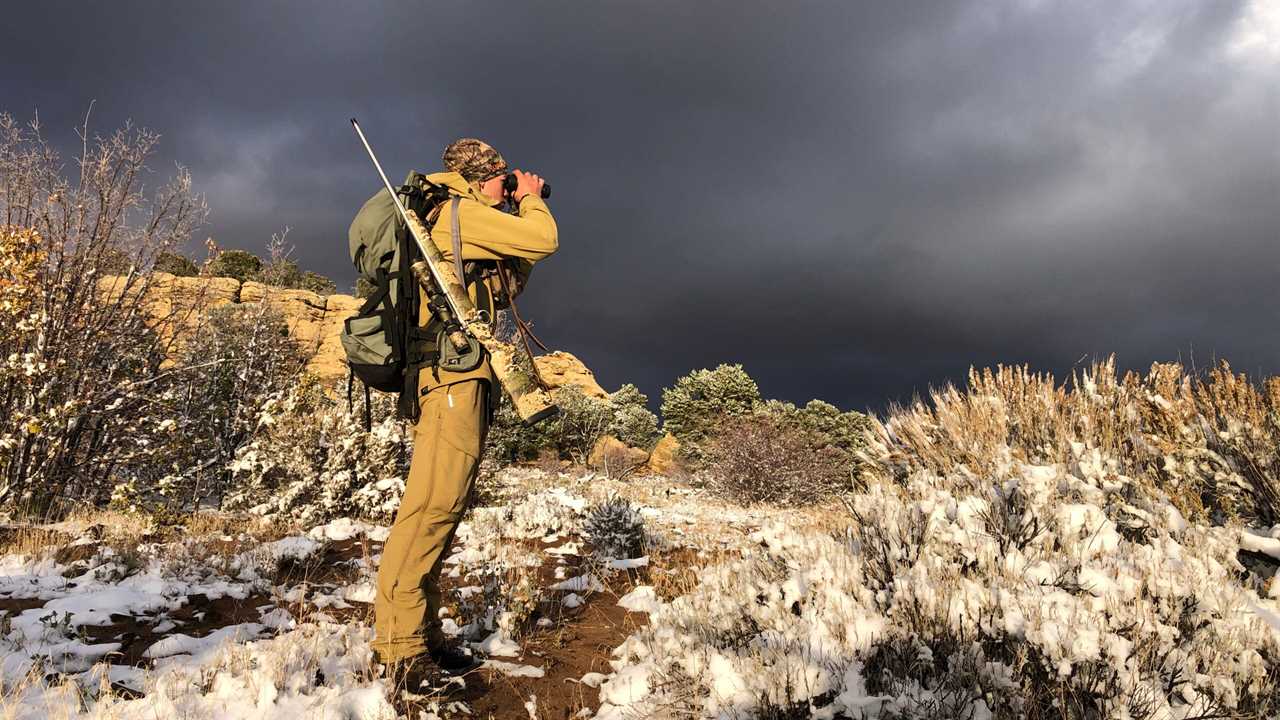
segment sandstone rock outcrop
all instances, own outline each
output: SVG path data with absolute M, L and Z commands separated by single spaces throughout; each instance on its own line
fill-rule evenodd
M 607 399 L 610 395 L 597 382 L 592 372 L 573 354 L 563 351 L 558 351 L 536 357 L 535 362 L 540 375 L 553 388 L 567 387 L 573 385 L 578 386 L 584 394 L 600 399 Z
M 654 474 L 661 475 L 668 474 L 678 463 L 678 452 L 681 444 L 672 434 L 666 433 L 655 445 L 648 458 L 648 471 Z
M 596 443 L 588 457 L 588 466 L 594 469 L 601 470 L 612 476 L 621 476 L 629 473 L 645 465 L 648 458 L 648 453 L 628 445 L 612 435 L 603 435 Z
M 182 277 L 156 272 L 146 299 L 147 309 L 153 318 L 174 318 L 179 332 L 197 327 L 202 313 L 214 307 L 235 303 L 267 302 L 283 315 L 290 332 L 312 356 L 306 367 L 308 372 L 325 381 L 345 380 L 348 371 L 339 337 L 344 321 L 358 310 L 363 301 L 353 296 L 337 294 L 325 296 L 304 290 L 272 288 L 255 281 L 241 282 L 233 278 Z M 596 381 L 592 372 L 571 353 L 560 351 L 535 358 L 539 371 L 552 388 L 577 385 L 585 394 L 605 400 L 609 395 Z M 121 292 L 124 278 L 104 277 L 99 282 L 100 291 L 106 296 Z

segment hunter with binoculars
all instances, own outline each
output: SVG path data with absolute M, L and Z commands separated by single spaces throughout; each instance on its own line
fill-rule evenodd
M 479 662 L 463 647 L 452 644 L 441 629 L 439 576 L 475 481 L 488 427 L 501 392 L 506 389 L 522 419 L 532 424 L 557 412 L 526 351 L 492 337 L 492 321 L 497 311 L 509 307 L 526 283 L 533 265 L 558 249 L 557 226 L 545 201 L 551 189 L 538 175 L 512 169 L 494 148 L 478 139 L 462 138 L 448 145 L 442 156 L 444 171 L 425 175 L 412 172 L 404 185 L 394 189 L 378 165 L 385 187 L 366 202 L 349 228 L 350 249 L 358 271 L 376 287 L 360 312 L 346 323 L 343 340 L 353 372 L 370 387 L 400 393 L 399 413 L 414 422 L 414 448 L 402 500 L 379 561 L 375 607 L 375 663 L 386 665 L 387 677 L 411 692 L 438 672 L 454 674 L 474 669 Z M 353 119 L 357 132 L 377 167 L 372 151 Z

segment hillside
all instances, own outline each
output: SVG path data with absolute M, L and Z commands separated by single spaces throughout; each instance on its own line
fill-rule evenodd
M 1280 524 L 1266 525 L 1274 474 L 1258 474 L 1274 427 L 1270 401 L 1224 369 L 1196 382 L 1166 366 L 1120 378 L 1104 363 L 1059 389 L 1049 378 L 1011 369 L 974 374 L 966 391 L 946 390 L 873 424 L 860 481 L 836 501 L 796 507 L 728 502 L 698 477 L 647 474 L 619 480 L 581 469 L 507 468 L 488 478 L 449 561 L 447 628 L 486 660 L 482 669 L 427 696 L 387 688 L 368 666 L 372 583 L 385 527 L 349 518 L 298 528 L 289 517 L 261 518 L 203 513 L 172 527 L 144 517 L 95 513 L 48 525 L 9 525 L 0 555 L 0 602 L 8 630 L 0 654 L 9 717 L 66 717 L 599 718 L 1275 718 L 1280 710 Z

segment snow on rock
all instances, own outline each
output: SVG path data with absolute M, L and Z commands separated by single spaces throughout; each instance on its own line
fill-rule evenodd
M 655 613 L 660 609 L 662 604 L 652 586 L 639 586 L 618 599 L 617 605 L 632 612 Z
M 629 559 L 613 559 L 608 561 L 607 567 L 615 570 L 632 569 L 647 566 L 649 562 L 648 556 Z

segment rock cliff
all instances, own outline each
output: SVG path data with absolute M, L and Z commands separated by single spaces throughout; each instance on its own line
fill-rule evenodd
M 230 303 L 248 303 L 267 302 L 280 312 L 288 324 L 290 335 L 298 340 L 313 355 L 306 368 L 308 372 L 324 380 L 333 381 L 347 378 L 347 366 L 339 338 L 344 320 L 354 314 L 363 302 L 357 297 L 338 294 L 325 296 L 304 290 L 272 288 L 254 281 L 242 282 L 232 278 L 182 277 L 158 272 L 146 300 L 149 313 L 156 318 L 175 317 L 178 327 L 196 328 L 201 313 L 213 307 Z M 535 358 L 539 371 L 552 387 L 576 385 L 586 394 L 603 399 L 609 395 L 596 381 L 592 372 L 571 353 L 560 351 Z M 121 278 L 105 277 L 100 280 L 100 290 L 108 294 L 121 283 Z

